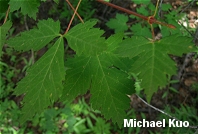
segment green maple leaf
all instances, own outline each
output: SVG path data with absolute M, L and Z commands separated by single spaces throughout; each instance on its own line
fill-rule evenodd
M 100 110 L 104 116 L 108 119 L 112 118 L 113 121 L 121 125 L 126 114 L 125 111 L 129 108 L 130 102 L 129 97 L 128 99 L 127 94 L 131 94 L 134 93 L 133 84 L 132 80 L 128 79 L 128 75 L 122 71 L 117 69 L 113 67 L 113 63 L 118 64 L 123 61 L 111 54 L 105 53 L 101 53 L 100 55 L 87 57 L 83 56 L 76 57 L 68 60 L 66 63 L 68 69 L 66 72 L 65 83 L 63 93 L 62 100 L 66 100 L 70 102 L 74 100 L 76 96 L 86 93 L 90 88 L 91 95 L 91 99 L 90 103 L 91 103 L 93 108 Z
M 96 21 L 89 21 L 83 24 L 79 24 L 77 25 L 68 32 L 65 36 L 67 40 L 70 47 L 74 50 L 75 50 L 77 55 L 81 55 L 82 53 L 85 55 L 95 55 L 103 51 L 107 48 L 105 43 L 105 39 L 101 37 L 100 36 L 105 32 L 97 28 L 93 28 L 93 26 L 98 22 Z
M 117 12 L 116 17 L 115 19 L 109 19 L 111 20 L 107 22 L 106 25 L 110 28 L 115 30 L 115 33 L 122 32 L 126 31 L 128 28 L 128 26 L 126 24 L 128 20 L 128 17 L 122 14 L 118 14 Z
M 129 109 L 130 102 L 129 98 L 126 96 L 134 93 L 134 88 L 132 80 L 127 78 L 128 76 L 129 75 L 121 71 L 116 68 L 111 68 L 111 66 L 113 66 L 115 61 L 119 59 L 116 58 L 110 54 L 109 55 L 104 53 L 100 55 L 93 58 L 92 62 L 91 67 L 93 71 L 91 71 L 93 76 L 92 77 L 92 82 L 90 92 L 91 90 L 91 98 L 90 102 L 91 102 L 93 108 L 98 109 L 104 114 L 105 118 L 108 119 L 112 119 L 113 122 L 117 122 L 120 127 L 123 122 L 123 120 L 126 116 L 125 110 Z M 117 67 L 121 69 L 123 69 L 118 66 Z
M 108 119 L 112 118 L 113 122 L 117 122 L 121 127 L 121 125 L 126 114 L 125 111 L 129 108 L 130 100 L 126 95 L 134 93 L 134 88 L 132 80 L 128 78 L 128 74 L 126 73 L 130 68 L 130 60 L 129 58 L 121 58 L 112 53 L 118 45 L 118 43 L 122 41 L 123 34 L 118 34 L 109 38 L 105 42 L 107 49 L 103 51 L 99 50 L 100 53 L 94 52 L 94 54 L 90 52 L 95 44 L 94 43 L 90 44 L 86 49 L 82 49 L 82 42 L 88 42 L 91 40 L 93 40 L 91 34 L 87 34 L 87 30 L 82 28 L 85 26 L 89 30 L 91 30 L 86 26 L 91 24 L 95 24 L 95 22 L 86 22 L 85 24 L 81 24 L 74 27 L 76 27 L 85 31 L 85 34 L 80 33 L 81 41 L 76 37 L 71 38 L 72 28 L 68 33 L 66 33 L 70 35 L 65 37 L 74 40 L 69 42 L 75 44 L 68 44 L 73 47 L 78 53 L 76 57 L 68 59 L 65 63 L 67 67 L 64 87 L 63 94 L 61 98 L 62 100 L 66 100 L 70 102 L 74 100 L 76 96 L 86 93 L 89 89 L 92 96 L 90 102 L 95 109 L 99 109 L 106 118 Z M 95 38 L 100 39 L 101 34 L 95 33 Z M 90 29 L 94 31 L 95 31 L 95 28 Z M 101 44 L 104 44 L 103 40 Z
M 59 33 L 60 29 L 60 25 L 59 21 L 55 22 L 51 19 L 46 20 L 38 21 L 38 29 L 33 29 L 29 31 L 24 32 L 19 36 L 12 38 L 8 40 L 8 44 L 13 47 L 17 50 L 21 50 L 26 51 L 31 49 L 38 50 L 46 45 L 56 37 L 60 36 L 58 40 L 54 44 L 37 62 L 28 69 L 25 77 L 19 82 L 18 82 L 17 86 L 14 91 L 14 94 L 19 95 L 24 94 L 25 96 L 23 100 L 24 104 L 22 111 L 23 114 L 20 120 L 22 123 L 33 116 L 35 113 L 39 113 L 41 112 L 55 101 L 61 96 L 63 86 L 62 82 L 65 76 L 64 61 L 64 50 L 63 37 Z
M 118 47 L 117 52 L 120 56 L 133 58 L 134 57 L 138 57 L 136 61 L 132 63 L 131 72 L 138 74 L 139 74 L 137 78 L 142 79 L 141 86 L 144 89 L 147 96 L 147 100 L 150 102 L 153 93 L 157 91 L 159 87 L 164 87 L 167 83 L 168 80 L 166 75 L 168 74 L 171 75 L 176 74 L 176 63 L 167 55 L 170 54 L 180 56 L 184 53 L 187 53 L 193 51 L 193 45 L 192 40 L 191 38 L 174 35 L 173 36 L 167 37 L 159 41 L 153 42 L 146 39 L 142 37 L 134 37 L 124 40 L 121 44 L 120 42 L 120 47 Z
M 24 104 L 22 111 L 23 115 L 20 120 L 22 123 L 33 116 L 36 112 L 40 113 L 41 112 L 50 105 L 54 103 L 61 96 L 63 87 L 62 82 L 64 79 L 65 75 L 64 62 L 63 58 L 64 54 L 64 48 L 63 39 L 61 36 L 50 49 L 33 65 L 27 70 L 27 74 L 17 85 L 17 86 L 14 91 L 14 94 L 18 95 L 25 94 L 25 96 L 23 100 Z
M 46 45 L 53 39 L 58 36 L 60 36 L 59 32 L 60 30 L 60 23 L 59 21 L 55 22 L 51 19 L 47 19 L 49 20 L 42 20 L 38 22 L 38 29 L 31 29 L 33 30 L 23 32 L 20 36 L 15 37 L 8 40 L 8 44 L 13 47 L 17 50 L 21 50 L 26 51 L 32 49 L 36 51 L 42 48 Z
M 2 48 L 6 40 L 6 34 L 7 34 L 9 29 L 11 28 L 12 24 L 10 21 L 7 21 L 6 23 L 1 26 L 0 27 L 0 57 L 2 53 L 1 54 Z
M 80 56 L 82 57 L 77 57 L 70 59 L 67 60 L 66 63 L 65 62 L 67 68 L 66 73 L 64 88 L 63 93 L 62 100 L 65 101 L 65 100 L 69 102 L 73 101 L 78 95 L 85 94 L 88 90 L 90 88 L 91 78 L 90 71 L 91 69 L 89 63 L 90 58 L 88 57 Z
M 107 51 L 112 52 L 114 52 L 119 45 L 120 42 L 121 44 L 124 34 L 122 33 L 117 33 L 117 34 L 110 36 L 106 41 L 106 42 L 108 45 Z
M 36 20 L 36 13 L 38 12 L 38 8 L 40 4 L 40 1 L 38 0 L 27 0 L 29 1 L 21 0 L 10 0 L 9 5 L 10 3 L 10 11 L 12 12 L 21 8 L 21 11 L 23 15 L 24 15 L 28 14 L 27 15 L 35 20 Z

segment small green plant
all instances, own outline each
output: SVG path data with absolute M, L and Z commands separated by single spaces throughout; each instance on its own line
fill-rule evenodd
M 106 122 L 103 118 L 95 116 L 100 114 L 100 111 L 95 111 L 89 106 L 88 106 L 84 100 L 83 98 L 81 101 L 80 99 L 78 103 L 73 105 L 72 108 L 73 111 L 78 118 L 77 117 L 76 122 L 73 127 L 73 131 L 78 134 L 85 133 L 101 133 L 110 134 L 110 123 L 106 123 Z M 79 116 L 82 115 L 83 115 L 83 117 Z
M 165 107 L 165 111 L 168 113 L 172 113 L 172 116 L 177 118 L 178 119 L 182 121 L 188 121 L 192 126 L 196 126 L 197 124 L 198 119 L 197 114 L 197 109 L 193 107 L 186 106 L 180 105 L 180 108 L 174 107 L 174 108 L 172 111 L 169 106 L 167 106 Z M 193 133 L 195 132 L 195 128 L 193 129 L 194 128 L 182 127 L 167 127 L 161 131 L 163 132 L 161 133 L 167 133 L 165 134 L 174 133 Z M 160 114 L 159 118 L 160 120 L 165 119 L 167 124 L 168 124 L 169 119 L 172 119 L 163 114 Z M 176 118 L 175 121 L 177 121 Z M 178 123 L 179 125 L 181 124 L 179 123 Z
M 10 58 L 10 63 L 5 63 L 0 61 L 0 67 L 1 65 L 0 71 L 1 75 L 0 82 L 0 104 L 0 133 L 17 133 L 17 131 L 19 124 L 18 120 L 20 116 L 21 111 L 20 110 L 16 103 L 12 100 L 9 99 L 12 92 L 15 84 L 14 85 L 13 79 L 17 76 L 15 75 L 21 73 L 19 72 L 21 71 L 16 69 L 16 65 L 18 61 L 16 60 L 16 56 L 12 55 L 13 53 L 12 49 L 7 49 L 6 56 Z M 21 132 L 23 132 L 22 129 Z
M 115 33 L 122 32 L 123 32 L 127 30 L 128 30 L 128 26 L 126 24 L 128 20 L 128 17 L 122 14 L 116 14 L 116 18 L 114 19 L 110 19 L 106 24 L 108 27 L 115 30 Z
M 14 129 L 14 127 L 18 127 L 19 126 L 19 122 L 17 121 L 20 116 L 20 110 L 14 101 L 11 101 L 7 99 L 5 99 L 3 100 L 5 101 L 0 103 L 1 107 L 0 112 L 0 133 L 15 133 L 18 131 Z M 22 130 L 21 132 L 23 132 Z
M 162 96 L 162 98 L 166 98 L 167 97 L 169 92 L 171 91 L 171 92 L 179 94 L 177 93 L 179 93 L 178 90 L 171 86 L 171 84 L 175 84 L 179 82 L 178 80 L 169 80 L 168 84 L 169 82 L 167 89 L 168 90 L 164 92 Z M 169 77 L 169 79 L 170 79 L 170 78 Z
M 111 130 L 116 133 L 123 134 L 128 134 L 137 133 L 141 133 L 140 130 L 142 128 L 138 127 L 131 127 L 123 129 L 121 129 L 116 125 L 111 125 Z M 127 109 L 127 114 L 126 119 L 132 119 L 136 118 L 137 112 L 133 109 L 129 109 L 128 111 Z M 146 118 L 144 113 L 141 113 L 140 115 L 142 119 L 145 119 Z

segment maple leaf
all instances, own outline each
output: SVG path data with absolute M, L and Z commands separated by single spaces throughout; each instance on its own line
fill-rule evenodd
M 71 37 L 71 32 L 76 31 L 71 29 L 67 34 L 70 36 L 64 36 L 70 39 L 70 43 L 75 43 L 73 44 L 68 44 L 76 50 L 78 54 L 73 58 L 68 59 L 65 64 L 67 68 L 66 72 L 64 88 L 63 93 L 61 100 L 65 100 L 69 102 L 73 101 L 77 95 L 86 93 L 89 89 L 92 96 L 90 102 L 95 109 L 99 109 L 104 116 L 108 119 L 112 119 L 113 122 L 117 122 L 121 127 L 121 125 L 126 114 L 125 111 L 129 108 L 130 100 L 126 95 L 134 93 L 134 88 L 132 80 L 128 78 L 128 74 L 126 73 L 130 68 L 130 58 L 124 58 L 118 57 L 112 53 L 118 45 L 118 43 L 122 41 L 123 34 L 117 34 L 114 36 L 112 36 L 104 42 L 102 40 L 101 42 L 106 44 L 107 49 L 102 51 L 93 50 L 94 53 L 90 52 L 95 44 L 93 43 L 89 43 L 89 48 L 88 46 L 85 50 L 82 46 L 82 42 L 89 42 L 93 37 L 91 34 L 87 34 L 87 30 L 82 28 L 85 26 L 89 31 L 88 25 L 92 24 L 92 27 L 96 22 L 87 22 L 84 24 L 80 24 L 74 27 L 74 29 L 83 29 L 79 31 L 81 36 L 76 37 Z M 96 29 L 98 33 L 94 33 L 94 36 L 96 39 L 100 39 L 101 33 L 100 35 L 98 29 L 93 28 L 90 30 L 95 31 Z M 82 40 L 79 41 L 78 37 Z M 101 44 L 96 44 L 100 46 Z M 82 33 L 85 31 L 85 34 Z M 86 45 L 86 43 L 83 44 Z
M 58 36 L 60 36 L 59 32 L 60 30 L 60 23 L 59 21 L 55 22 L 51 19 L 47 19 L 49 20 L 42 20 L 38 22 L 38 29 L 33 29 L 29 31 L 22 32 L 20 36 L 15 37 L 8 40 L 8 44 L 13 47 L 13 48 L 17 50 L 21 50 L 26 51 L 31 49 L 35 50 L 35 51 L 40 49 L 46 45 L 53 39 Z
M 9 4 L 10 6 L 10 11 L 12 12 L 21 8 L 21 12 L 23 15 L 27 15 L 35 20 L 36 20 L 36 13 L 38 12 L 38 8 L 40 4 L 40 1 L 38 0 L 32 0 L 28 1 L 22 0 L 10 0 Z
M 87 57 L 83 56 L 76 57 L 68 60 L 66 63 L 68 69 L 66 73 L 64 88 L 63 93 L 62 100 L 70 102 L 74 100 L 76 96 L 86 93 L 90 88 L 91 98 L 90 102 L 93 108 L 100 110 L 104 116 L 108 119 L 112 118 L 113 121 L 121 125 L 126 114 L 125 111 L 129 108 L 130 100 L 126 95 L 134 93 L 133 84 L 132 80 L 128 79 L 128 75 L 124 72 L 113 67 L 113 63 L 118 64 L 123 61 L 112 54 L 106 53 L 101 53 L 100 55 Z
M 107 22 L 106 25 L 110 28 L 115 30 L 115 33 L 122 32 L 126 31 L 128 28 L 128 26 L 126 24 L 128 20 L 128 17 L 122 14 L 118 14 L 117 12 L 116 17 L 115 19 L 109 19 L 111 20 Z
M 125 33 L 117 33 L 109 37 L 106 41 L 106 42 L 108 45 L 107 51 L 110 52 L 114 52 L 119 45 L 120 42 L 122 42 L 124 34 Z
M 81 55 L 82 53 L 86 55 L 95 55 L 103 51 L 107 48 L 105 43 L 105 39 L 101 37 L 100 36 L 105 32 L 97 28 L 93 28 L 93 26 L 98 22 L 96 21 L 89 21 L 83 24 L 79 24 L 77 25 L 68 32 L 65 36 L 67 40 L 70 47 L 75 51 L 77 55 Z
M 126 116 L 125 110 L 129 109 L 130 102 L 129 98 L 126 96 L 134 93 L 134 88 L 132 80 L 127 78 L 128 76 L 129 75 L 116 68 L 111 68 L 114 64 L 112 63 L 119 59 L 113 59 L 115 58 L 113 55 L 106 53 L 100 55 L 93 58 L 92 61 L 91 67 L 93 71 L 91 71 L 92 73 L 92 82 L 90 91 L 92 96 L 91 97 L 90 103 L 91 103 L 93 108 L 98 109 L 99 109 L 106 119 L 112 119 L 113 122 L 117 122 L 120 127 L 123 122 L 123 120 Z M 123 69 L 118 66 L 116 66 L 120 69 Z
M 6 34 L 7 34 L 9 29 L 11 28 L 12 24 L 10 21 L 7 21 L 6 23 L 1 26 L 0 27 L 0 57 L 2 55 L 1 51 L 4 44 L 6 40 Z
M 139 79 L 142 79 L 141 86 L 144 90 L 147 96 L 147 100 L 150 102 L 152 96 L 154 92 L 156 92 L 159 87 L 164 87 L 167 83 L 168 81 L 167 74 L 170 75 L 176 74 L 176 63 L 167 55 L 170 54 L 180 56 L 184 53 L 192 52 L 194 47 L 193 46 L 192 39 L 187 37 L 177 36 L 179 35 L 172 35 L 174 36 L 167 37 L 159 41 L 153 42 L 146 39 L 142 37 L 135 37 L 129 38 L 123 41 L 120 45 L 117 50 L 118 55 L 122 57 L 131 57 L 129 58 L 137 57 L 137 60 L 133 63 L 131 63 L 132 67 L 131 68 L 131 72 L 137 74 Z
M 66 68 L 67 68 L 66 72 L 64 88 L 62 98 L 63 101 L 71 102 L 72 101 L 79 95 L 84 94 L 87 92 L 90 87 L 91 79 L 90 68 L 89 61 L 90 63 L 90 59 L 89 57 L 79 56 L 81 57 L 69 58 L 66 62 Z
M 61 36 L 50 49 L 33 65 L 27 70 L 27 73 L 25 77 L 19 82 L 18 82 L 17 86 L 14 91 L 14 94 L 17 95 L 25 94 L 25 96 L 23 100 L 24 104 L 24 105 L 22 109 L 23 116 L 19 119 L 22 123 L 33 116 L 37 111 L 38 113 L 42 112 L 44 108 L 46 108 L 54 102 L 61 96 L 63 87 L 62 82 L 64 79 L 65 75 L 64 62 L 63 58 L 64 54 L 64 48 L 63 39 Z
M 22 123 L 33 116 L 37 112 L 39 113 L 43 111 L 43 109 L 50 105 L 55 101 L 61 96 L 63 86 L 62 82 L 64 79 L 65 74 L 64 63 L 64 50 L 63 37 L 59 35 L 60 27 L 60 21 L 55 22 L 51 19 L 47 20 L 43 20 L 38 22 L 38 29 L 33 29 L 29 31 L 24 32 L 19 36 L 12 38 L 8 40 L 8 44 L 13 47 L 17 50 L 21 50 L 26 51 L 31 49 L 38 50 L 46 45 L 57 36 L 60 36 L 53 46 L 49 48 L 49 49 L 37 62 L 28 69 L 25 77 L 19 82 L 18 82 L 17 86 L 14 91 L 14 95 L 19 95 L 24 94 L 25 96 L 23 100 L 24 104 L 22 111 L 23 114 L 20 120 Z

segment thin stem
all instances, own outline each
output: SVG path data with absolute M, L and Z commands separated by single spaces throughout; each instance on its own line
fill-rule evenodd
M 34 51 L 35 50 L 31 49 L 31 56 L 29 61 L 31 61 L 31 65 L 33 65 L 35 61 Z M 26 15 L 24 15 L 24 22 L 26 30 L 29 31 L 29 27 L 28 27 Z
M 158 16 L 161 17 L 162 8 L 162 4 L 163 0 L 160 0 L 160 3 L 158 9 Z
M 178 121 L 181 121 L 175 117 L 174 117 L 167 113 L 149 104 L 145 101 L 139 96 L 136 94 L 137 97 L 148 106 L 163 114 L 165 114 L 165 115 Z M 192 128 L 198 130 L 198 126 L 190 126 L 190 125 L 187 127 Z M 197 132 L 197 131 L 196 130 L 196 132 Z
M 174 25 L 165 23 L 163 22 L 161 22 L 157 20 L 156 19 L 154 23 L 162 25 L 168 27 L 172 29 L 176 29 L 176 27 Z
M 26 30 L 29 31 L 29 27 L 28 27 L 26 15 L 24 15 L 24 22 Z
M 75 15 L 77 12 L 79 6 L 82 0 L 79 0 L 79 1 L 76 8 L 72 17 L 66 30 L 64 34 L 65 34 L 69 31 L 70 27 Z
M 153 15 L 154 18 L 157 12 L 159 1 L 160 0 L 158 0 L 156 6 L 155 11 Z
M 192 0 L 184 9 L 183 7 L 183 11 L 182 9 L 179 14 L 183 13 L 189 6 L 193 5 L 193 3 L 197 0 Z
M 10 9 L 10 5 L 7 10 L 5 18 L 3 24 L 6 23 Z
M 70 7 L 71 7 L 73 11 L 75 11 L 74 7 L 72 5 L 69 0 L 66 0 L 66 1 Z M 81 17 L 78 13 L 77 11 L 76 14 L 82 23 L 84 23 L 83 19 Z
M 145 20 L 148 20 L 148 17 L 144 16 L 132 11 L 121 7 L 108 2 L 106 2 L 102 0 L 95 0 L 101 3 L 105 4 L 112 7 L 124 12 L 129 13 L 127 14 L 131 14 L 135 16 L 136 16 Z

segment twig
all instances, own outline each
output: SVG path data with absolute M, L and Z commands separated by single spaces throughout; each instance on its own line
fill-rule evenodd
M 189 31 L 187 27 L 185 27 L 179 20 L 178 22 L 189 34 L 193 37 L 195 36 Z
M 66 0 L 66 1 L 70 7 L 71 7 L 73 11 L 75 11 L 74 7 L 72 5 L 69 0 Z M 76 14 L 82 23 L 84 23 L 83 19 L 81 17 L 78 13 L 77 11 Z
M 70 21 L 66 30 L 64 34 L 65 34 L 69 31 L 70 27 L 75 15 L 77 12 L 79 6 L 82 0 L 79 0 L 79 1 L 73 15 Z
M 183 12 L 196 1 L 194 0 L 193 0 L 182 10 L 181 10 L 179 14 L 181 14 Z
M 26 30 L 29 31 L 29 26 L 28 28 L 27 22 L 26 15 L 24 15 L 24 22 Z
M 178 80 L 181 80 L 183 73 L 185 69 L 185 68 L 189 62 L 189 59 L 195 54 L 193 53 L 188 53 L 185 57 L 183 64 L 181 68 L 178 73 Z M 179 22 L 180 24 L 181 25 L 185 28 L 187 32 L 191 34 L 191 35 L 194 39 L 193 42 L 196 43 L 196 41 L 198 38 L 198 27 L 194 35 L 185 27 Z
M 195 45 L 198 40 L 198 28 L 197 26 L 194 36 L 194 40 L 193 40 L 195 43 Z
M 195 133 L 196 134 L 198 134 L 198 128 Z
M 9 6 L 6 12 L 6 14 L 3 24 L 6 23 L 10 9 L 10 6 Z
M 161 112 L 161 113 L 166 115 L 171 118 L 175 119 L 176 121 L 180 121 L 180 120 L 163 111 L 149 104 L 136 94 L 138 98 L 142 101 L 148 106 L 154 109 L 159 112 Z M 187 127 L 191 128 L 196 129 L 196 133 L 198 130 L 198 126 L 190 126 L 190 125 Z
M 195 54 L 192 53 L 188 53 L 185 57 L 184 62 L 180 70 L 179 69 L 178 77 L 180 81 L 182 78 L 183 73 L 185 69 L 189 62 L 189 59 Z
M 33 65 L 35 61 L 34 52 L 32 48 L 31 50 L 31 58 L 30 56 L 31 65 Z M 28 27 L 26 15 L 25 14 L 24 19 L 25 27 L 27 31 L 29 31 L 29 27 Z M 31 61 L 31 59 L 32 59 L 32 60 Z
M 161 17 L 162 10 L 162 6 L 163 0 L 161 0 L 158 8 L 158 16 Z

